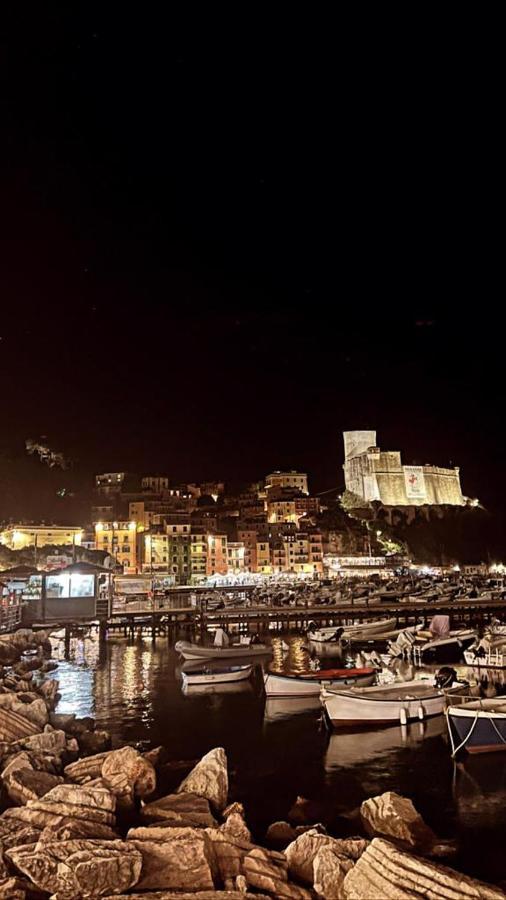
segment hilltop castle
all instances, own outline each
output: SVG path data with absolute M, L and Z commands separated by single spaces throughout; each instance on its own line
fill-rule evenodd
M 343 433 L 345 453 L 344 469 L 346 490 L 356 497 L 356 507 L 365 506 L 372 501 L 379 501 L 385 506 L 409 506 L 442 505 L 464 506 L 466 502 L 461 490 L 459 468 L 442 468 L 430 465 L 418 466 L 402 465 L 400 451 L 382 451 L 376 444 L 376 431 L 352 431 Z

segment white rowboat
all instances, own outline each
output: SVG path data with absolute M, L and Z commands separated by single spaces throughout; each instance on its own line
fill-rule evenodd
M 376 677 L 376 670 L 372 668 L 353 669 L 333 670 L 336 675 L 332 676 L 332 670 L 312 673 L 297 675 L 286 675 L 269 672 L 264 673 L 264 683 L 266 697 L 291 698 L 313 696 L 318 697 L 323 686 L 342 686 L 359 684 L 363 686 L 372 685 Z
M 253 669 L 253 665 L 245 665 L 219 669 L 215 668 L 211 670 L 204 667 L 188 672 L 182 671 L 183 686 L 191 685 L 218 684 L 241 681 L 249 678 Z
M 404 724 L 409 720 L 422 719 L 443 713 L 445 705 L 445 695 L 462 692 L 462 684 L 455 684 L 443 690 L 435 686 L 433 678 L 429 681 L 417 680 L 363 688 L 357 687 L 345 691 L 323 689 L 320 696 L 328 718 L 334 727 L 356 726 L 400 722 Z
M 178 641 L 175 645 L 175 650 L 185 659 L 237 659 L 245 657 L 249 658 L 255 656 L 264 656 L 271 654 L 271 648 L 266 645 L 260 644 L 232 644 L 226 647 L 204 646 L 185 641 Z

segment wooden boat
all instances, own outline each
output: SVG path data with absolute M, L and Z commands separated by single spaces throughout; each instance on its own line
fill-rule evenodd
M 271 648 L 263 644 L 230 644 L 226 647 L 210 646 L 201 645 L 186 641 L 178 641 L 175 645 L 175 650 L 185 659 L 232 659 L 247 658 L 255 656 L 265 656 L 271 654 Z
M 270 672 L 264 673 L 264 684 L 266 697 L 290 697 L 319 696 L 323 685 L 350 685 L 360 684 L 364 686 L 373 685 L 376 675 L 376 669 L 370 667 L 358 668 L 329 669 L 299 674 L 282 674 Z
M 496 697 L 496 698 L 472 700 L 457 706 L 449 706 L 446 711 L 448 729 L 453 758 L 463 749 L 472 754 L 506 750 L 506 697 Z
M 476 637 L 476 633 L 474 629 L 459 629 L 461 630 L 450 631 L 447 636 L 437 638 L 415 646 L 413 648 L 413 658 L 419 655 L 420 660 L 423 664 L 432 663 L 445 663 L 457 661 L 461 658 L 463 652 L 472 644 Z
M 374 621 L 367 621 L 362 623 L 349 626 L 337 626 L 321 628 L 313 628 L 308 630 L 308 639 L 312 641 L 324 643 L 341 640 L 348 640 L 361 637 L 366 641 L 375 634 L 388 633 L 395 629 L 396 619 L 394 618 L 376 620 Z
M 415 680 L 363 688 L 359 687 L 341 690 L 323 688 L 321 698 L 327 716 L 334 727 L 358 726 L 376 724 L 390 724 L 397 721 L 403 724 L 411 720 L 418 719 L 422 720 L 431 716 L 442 714 L 445 706 L 445 694 L 462 692 L 463 684 L 453 682 L 448 687 L 442 688 L 437 686 L 434 679 L 425 680 Z
M 194 669 L 191 671 L 182 671 L 182 675 L 183 685 L 197 685 L 236 682 L 250 678 L 253 667 L 250 663 L 250 665 L 236 666 L 217 668 L 202 667 Z

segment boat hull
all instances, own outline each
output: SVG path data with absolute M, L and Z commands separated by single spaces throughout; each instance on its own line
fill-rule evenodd
M 308 678 L 301 676 L 285 676 L 272 673 L 264 673 L 264 680 L 265 693 L 268 698 L 283 698 L 316 697 L 320 695 L 322 686 L 334 686 L 355 685 L 368 686 L 373 684 L 377 673 L 373 670 L 368 670 L 361 674 L 354 674 L 352 669 L 349 676 L 343 675 L 336 679 L 326 678 L 319 679 L 314 677 Z
M 376 634 L 381 634 L 390 633 L 395 627 L 396 621 L 395 617 L 376 621 L 366 622 L 356 625 L 343 627 L 339 639 L 344 640 L 363 637 L 364 641 Z M 341 626 L 336 626 L 308 631 L 308 638 L 317 643 L 328 643 L 332 641 L 333 636 L 337 632 L 341 630 Z
M 454 753 L 459 749 L 464 750 L 471 754 L 475 754 L 506 751 L 506 711 L 502 713 L 491 712 L 475 708 L 457 707 L 449 707 L 447 711 L 447 722 Z
M 421 720 L 444 713 L 445 704 L 445 692 L 423 682 L 419 681 L 381 688 L 359 689 L 347 691 L 323 691 L 322 700 L 327 717 L 334 728 L 391 724 L 395 722 Z M 462 689 L 458 687 L 455 692 Z
M 225 684 L 226 683 L 238 682 L 249 678 L 253 668 L 252 664 L 245 666 L 237 667 L 233 670 L 227 671 L 213 671 L 198 673 L 186 672 L 182 672 L 183 685 Z

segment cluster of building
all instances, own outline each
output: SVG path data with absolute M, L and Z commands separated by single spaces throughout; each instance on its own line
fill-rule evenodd
M 96 476 L 96 501 L 92 513 L 94 524 L 93 544 L 95 549 L 109 552 L 127 573 L 166 573 L 176 584 L 195 584 L 214 576 L 240 576 L 247 573 L 269 575 L 288 573 L 320 576 L 323 572 L 323 536 L 316 523 L 320 508 L 319 499 L 309 494 L 307 474 L 294 471 L 281 472 L 270 473 L 263 481 L 234 492 L 226 491 L 223 483 L 171 485 L 167 476 L 145 476 L 137 486 L 134 479 L 125 473 L 108 473 Z
M 166 475 L 147 475 L 141 478 L 122 471 L 96 475 L 89 528 L 15 525 L 0 532 L 0 543 L 15 551 L 33 547 L 35 564 L 39 548 L 47 545 L 68 548 L 46 564 L 46 568 L 74 561 L 75 553 L 65 559 L 69 547 L 80 546 L 100 553 L 107 566 L 122 569 L 125 574 L 162 574 L 173 584 L 198 584 L 214 577 L 253 575 L 293 575 L 319 578 L 327 570 L 351 565 L 354 557 L 369 565 L 374 562 L 368 530 L 354 519 L 341 528 L 327 524 L 319 497 L 310 494 L 307 474 L 296 471 L 274 471 L 260 481 L 234 491 L 221 482 L 172 484 Z M 376 431 L 344 432 L 345 457 L 344 470 L 348 508 L 364 509 L 378 502 L 387 512 L 395 507 L 465 505 L 458 468 L 446 469 L 429 466 L 403 466 L 399 451 L 381 451 L 376 444 Z

